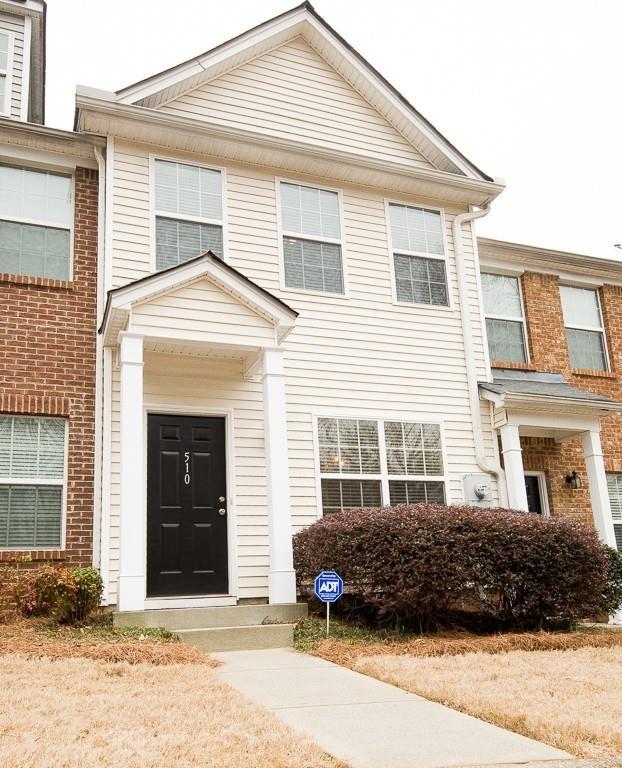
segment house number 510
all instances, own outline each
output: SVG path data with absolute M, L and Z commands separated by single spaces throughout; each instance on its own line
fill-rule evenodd
M 184 454 L 185 468 L 184 482 L 186 485 L 190 485 L 190 479 L 189 464 L 190 452 L 186 451 Z

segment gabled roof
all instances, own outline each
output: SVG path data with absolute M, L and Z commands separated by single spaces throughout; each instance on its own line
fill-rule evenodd
M 494 181 L 470 161 L 445 137 L 359 53 L 320 16 L 309 2 L 304 3 L 265 22 L 206 52 L 164 71 L 126 87 L 114 94 L 114 100 L 119 104 L 144 106 L 153 109 L 229 71 L 298 36 L 302 36 L 330 66 L 334 69 L 439 170 L 483 181 Z
M 98 332 L 104 336 L 104 345 L 115 344 L 118 332 L 124 329 L 133 305 L 147 301 L 157 295 L 169 293 L 184 285 L 206 277 L 256 312 L 274 324 L 280 339 L 284 338 L 294 326 L 298 313 L 281 300 L 209 251 L 204 254 L 167 269 L 146 276 L 121 287 L 108 291 L 106 305 L 102 322 Z

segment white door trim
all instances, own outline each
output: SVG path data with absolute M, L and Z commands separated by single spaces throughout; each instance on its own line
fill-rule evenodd
M 237 541 L 235 480 L 234 463 L 235 452 L 234 429 L 234 409 L 207 409 L 203 407 L 160 403 L 144 403 L 144 424 L 143 435 L 145 447 L 144 452 L 145 459 L 143 471 L 143 480 L 145 491 L 145 526 L 144 535 L 146 543 L 147 531 L 147 434 L 149 414 L 166 414 L 191 416 L 220 417 L 225 419 L 225 453 L 227 488 L 227 521 L 229 594 L 222 596 L 209 595 L 189 597 L 183 596 L 168 598 L 145 598 L 145 609 L 167 607 L 208 607 L 214 605 L 225 605 L 236 604 L 238 597 Z M 173 605 L 172 600 L 179 604 Z M 201 606 L 199 601 L 205 601 Z
M 527 476 L 537 477 L 542 511 L 542 517 L 550 517 L 550 511 L 546 479 L 546 473 L 543 471 L 524 471 L 524 475 Z

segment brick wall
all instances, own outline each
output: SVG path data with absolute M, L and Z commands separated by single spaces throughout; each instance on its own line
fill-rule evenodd
M 68 473 L 65 550 L 53 552 L 26 552 L 35 559 L 54 559 L 77 565 L 89 565 L 92 559 L 96 319 L 97 233 L 98 177 L 95 170 L 78 168 L 75 174 L 75 206 L 73 272 L 71 282 L 0 274 L 0 413 L 66 416 L 68 420 Z M 0 561 L 15 557 L 15 552 L 0 552 Z
M 622 288 L 606 285 L 599 290 L 611 367 L 609 372 L 574 370 L 570 368 L 559 288 L 559 278 L 555 275 L 527 272 L 521 277 L 531 363 L 529 366 L 504 366 L 563 374 L 571 384 L 621 402 L 622 396 Z M 552 514 L 569 517 L 593 524 L 589 491 L 582 448 L 578 438 L 562 443 L 546 438 L 522 438 L 524 470 L 546 471 L 548 496 Z M 601 419 L 601 435 L 606 471 L 611 472 L 622 472 L 622 414 L 614 414 Z M 574 469 L 582 476 L 583 488 L 571 490 L 565 482 L 565 475 Z

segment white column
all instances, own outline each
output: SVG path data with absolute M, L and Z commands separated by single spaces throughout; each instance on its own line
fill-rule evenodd
M 130 332 L 121 332 L 120 337 L 119 362 L 120 366 L 120 569 L 117 606 L 119 611 L 143 610 L 146 593 L 146 525 L 144 459 L 143 390 L 143 337 Z
M 282 349 L 264 349 L 262 364 L 264 418 L 269 530 L 269 602 L 279 604 L 296 602 L 296 585 L 293 558 L 290 504 L 284 370 Z
M 603 542 L 614 548 L 616 544 L 614 528 L 610 504 L 600 436 L 598 431 L 587 431 L 581 434 L 581 438 L 586 466 L 594 524 Z
M 518 426 L 507 424 L 500 428 L 502 451 L 504 462 L 508 502 L 508 507 L 512 509 L 527 511 L 528 507 L 521 448 Z

